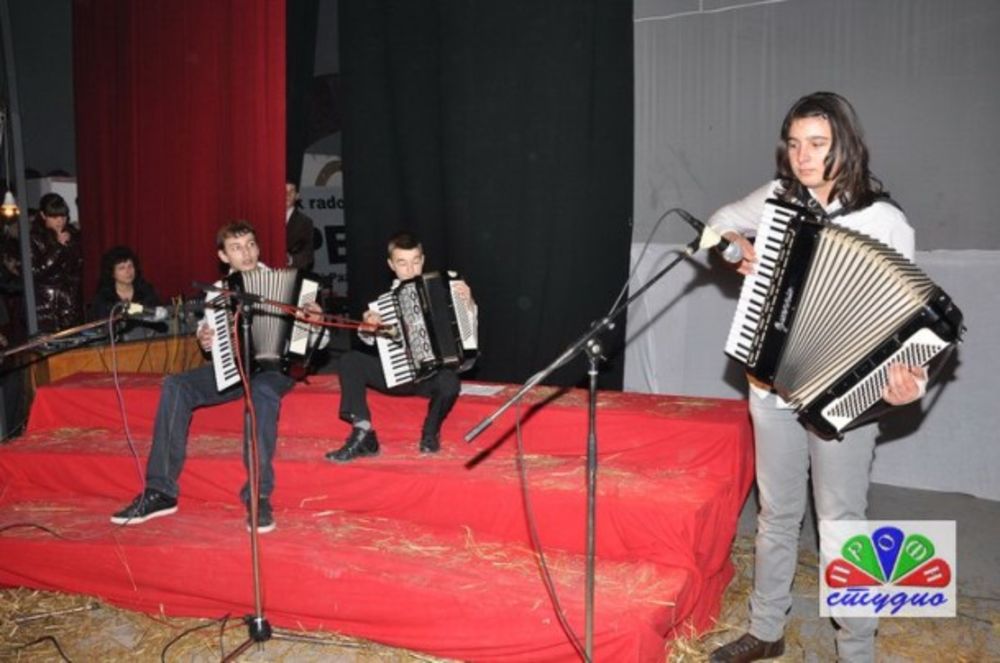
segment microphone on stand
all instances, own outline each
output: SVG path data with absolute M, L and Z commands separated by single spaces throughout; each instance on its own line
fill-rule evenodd
M 743 258 L 743 253 L 740 245 L 726 239 L 713 229 L 684 210 L 678 209 L 678 214 L 698 232 L 699 236 L 697 240 L 688 245 L 688 254 L 691 255 L 700 249 L 713 248 L 725 261 L 736 264 L 741 262 Z
M 146 307 L 137 303 L 130 303 L 124 312 L 127 318 L 147 322 L 162 322 L 167 320 L 169 316 L 169 310 L 164 306 Z
M 192 285 L 196 288 L 208 293 L 216 292 L 221 293 L 226 297 L 246 303 L 259 304 L 268 303 L 263 297 L 255 294 L 249 293 L 239 290 L 229 289 L 212 284 L 208 284 L 197 281 L 192 281 Z

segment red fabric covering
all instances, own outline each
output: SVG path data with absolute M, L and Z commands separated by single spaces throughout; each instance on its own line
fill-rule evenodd
M 279 529 L 262 538 L 262 571 L 267 616 L 274 626 L 321 628 L 464 660 L 570 660 L 574 658 L 542 589 L 530 549 L 497 542 L 473 540 L 463 531 L 439 532 L 397 521 L 330 512 L 320 517 L 278 509 Z M 33 530 L 7 531 L 1 543 L 5 553 L 32 560 L 32 564 L 3 564 L 3 583 L 93 594 L 125 607 L 156 613 L 161 601 L 167 613 L 211 617 L 252 611 L 249 552 L 241 508 L 198 505 L 172 517 L 120 531 L 107 527 L 106 514 L 116 506 L 110 499 L 20 504 L 18 516 L 47 524 L 72 540 L 58 540 Z M 663 660 L 664 632 L 676 612 L 690 613 L 694 596 L 686 590 L 691 580 L 682 570 L 645 563 L 600 562 L 595 613 L 595 648 L 599 660 Z M 555 553 L 548 560 L 572 626 L 583 635 L 583 558 Z M 85 560 L 86 573 L 73 560 Z M 663 604 L 680 597 L 677 607 Z
M 463 396 L 446 423 L 442 453 L 422 458 L 414 447 L 426 400 L 372 395 L 371 406 L 383 449 L 380 457 L 339 466 L 319 461 L 325 451 L 339 445 L 348 428 L 336 420 L 337 381 L 328 377 L 297 387 L 283 402 L 274 501 L 279 530 L 264 537 L 267 609 L 274 624 L 322 627 L 465 660 L 541 660 L 574 658 L 532 562 L 510 430 L 511 412 L 471 446 L 460 442 L 461 435 L 502 402 L 507 392 L 493 397 Z M 142 464 L 128 454 L 115 395 L 104 376 L 76 376 L 38 393 L 28 436 L 0 451 L 0 476 L 4 480 L 0 524 L 30 515 L 73 539 L 73 530 L 93 538 L 69 543 L 31 529 L 0 533 L 0 582 L 92 593 L 138 609 L 210 616 L 252 608 L 242 510 L 235 495 L 245 476 L 238 455 L 241 415 L 240 404 L 200 412 L 195 419 L 178 515 L 123 530 L 109 526 L 106 517 L 136 493 Z M 664 639 L 685 626 L 708 627 L 731 574 L 727 552 L 752 474 L 750 436 L 744 402 L 602 393 L 599 413 L 598 558 L 595 646 L 599 660 L 662 660 Z M 534 516 L 570 618 L 582 636 L 586 393 L 540 390 L 531 400 L 547 404 L 534 410 L 522 427 Z M 124 395 L 130 424 L 144 462 L 160 378 L 128 376 Z M 80 574 L 64 568 L 70 558 L 104 570 Z M 43 507 L 54 500 L 73 515 Z M 190 568 L 190 553 L 199 559 L 198 569 Z
M 600 392 L 598 400 L 598 433 L 599 454 L 633 466 L 653 465 L 675 470 L 698 467 L 708 473 L 732 477 L 738 468 L 745 468 L 749 456 L 751 435 L 745 401 L 655 395 L 620 392 Z M 122 420 L 112 378 L 103 374 L 78 373 L 39 391 L 32 408 L 28 430 L 95 427 L 122 431 Z M 527 453 L 584 456 L 587 421 L 587 392 L 539 386 L 526 397 L 520 410 L 524 415 L 522 431 Z M 339 388 L 336 376 L 313 376 L 308 384 L 299 384 L 283 402 L 278 435 L 343 439 L 349 431 L 348 425 L 338 419 Z M 511 408 L 468 447 L 461 442 L 462 436 L 518 390 L 513 384 L 491 397 L 463 395 L 442 429 L 442 439 L 470 451 L 462 456 L 471 459 L 476 452 L 501 444 L 509 451 L 514 444 L 514 423 L 518 408 Z M 386 396 L 373 392 L 368 401 L 380 442 L 416 444 L 427 400 Z M 129 429 L 138 436 L 151 434 L 162 377 L 154 375 L 136 374 L 123 376 Z M 242 429 L 242 403 L 236 402 L 196 412 L 192 425 L 192 433 L 239 434 Z
M 131 0 L 76 0 L 73 4 L 74 90 L 79 194 L 87 296 L 91 295 L 102 253 L 116 244 L 129 244 L 141 258 L 145 276 L 164 298 L 192 291 L 191 278 L 211 282 L 218 275 L 215 241 L 216 229 L 230 220 L 247 219 L 255 226 L 266 263 L 284 265 L 285 99 L 285 0 L 135 2 Z

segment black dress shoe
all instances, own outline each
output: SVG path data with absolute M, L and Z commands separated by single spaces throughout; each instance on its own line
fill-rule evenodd
M 379 445 L 374 430 L 363 430 L 359 428 L 353 428 L 343 447 L 338 450 L 329 452 L 324 456 L 328 460 L 334 462 L 348 462 L 358 457 L 379 455 Z
M 747 633 L 737 640 L 719 648 L 712 652 L 709 658 L 710 663 L 746 663 L 759 660 L 774 658 L 780 656 L 784 653 L 784 638 L 771 642 L 763 641 Z
M 437 453 L 440 449 L 440 436 L 436 434 L 434 435 L 424 435 L 420 441 L 419 446 L 419 451 L 422 453 Z

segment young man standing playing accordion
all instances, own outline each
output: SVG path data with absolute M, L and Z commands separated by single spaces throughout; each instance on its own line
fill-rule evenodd
M 339 372 L 341 395 L 339 416 L 352 425 L 352 430 L 342 448 L 326 453 L 327 460 L 341 463 L 350 461 L 358 457 L 379 455 L 379 447 L 367 402 L 367 388 L 371 387 L 381 392 L 393 395 L 417 395 L 429 398 L 428 411 L 422 427 L 418 450 L 423 453 L 434 453 L 440 450 L 440 428 L 457 400 L 460 389 L 460 381 L 456 370 L 446 367 L 440 368 L 422 380 L 389 387 L 380 357 L 358 351 L 350 351 L 340 359 Z M 403 232 L 395 235 L 388 242 L 388 266 L 395 276 L 391 290 L 396 291 L 402 282 L 423 275 L 424 253 L 419 239 L 411 233 Z M 476 307 L 469 287 L 463 281 L 451 281 L 452 291 L 463 301 L 465 309 L 475 314 Z M 384 321 L 378 311 L 370 308 L 363 315 L 363 323 L 376 330 Z M 361 340 L 369 346 L 376 343 L 375 334 L 361 330 L 359 334 Z

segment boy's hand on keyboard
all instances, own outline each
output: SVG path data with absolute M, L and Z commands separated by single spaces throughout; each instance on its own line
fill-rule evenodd
M 214 336 L 214 331 L 210 325 L 201 325 L 197 331 L 197 336 L 199 344 L 203 350 L 207 352 L 211 351 L 212 344 L 212 340 Z
M 362 321 L 365 325 L 359 330 L 363 333 L 372 334 L 377 330 L 378 326 L 382 323 L 382 319 L 378 312 L 368 309 L 362 315 Z

